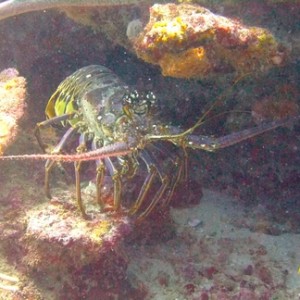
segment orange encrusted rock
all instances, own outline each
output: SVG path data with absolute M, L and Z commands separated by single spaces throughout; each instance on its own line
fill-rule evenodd
M 198 5 L 186 4 L 170 4 L 155 4 L 150 9 L 150 20 L 141 33 L 133 41 L 134 48 L 138 56 L 147 62 L 161 66 L 163 75 L 181 78 L 201 78 L 211 74 L 226 73 L 236 71 L 240 74 L 259 72 L 265 71 L 274 66 L 283 65 L 287 54 L 268 30 L 263 28 L 245 26 L 239 21 L 215 14 Z

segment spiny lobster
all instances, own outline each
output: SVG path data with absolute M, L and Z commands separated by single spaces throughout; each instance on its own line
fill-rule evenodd
M 287 119 L 274 121 L 217 138 L 193 134 L 194 130 L 204 122 L 204 117 L 200 118 L 196 124 L 185 131 L 173 126 L 162 124 L 158 119 L 158 101 L 152 92 L 141 93 L 128 87 L 122 80 L 106 67 L 97 65 L 91 65 L 80 69 L 65 79 L 58 87 L 47 104 L 46 111 L 47 120 L 37 124 L 35 134 L 42 149 L 47 149 L 41 138 L 40 129 L 55 124 L 60 124 L 67 129 L 60 141 L 49 154 L 18 155 L 0 157 L 0 160 L 31 159 L 38 160 L 46 160 L 45 171 L 45 183 L 46 193 L 50 198 L 49 175 L 55 162 L 74 162 L 75 170 L 76 194 L 78 206 L 84 217 L 88 217 L 81 198 L 80 171 L 82 162 L 92 160 L 96 161 L 96 198 L 101 210 L 107 209 L 107 205 L 103 199 L 101 192 L 104 176 L 108 175 L 112 178 L 114 189 L 112 211 L 118 211 L 122 208 L 121 197 L 123 181 L 133 178 L 141 165 L 146 165 L 147 173 L 135 201 L 127 211 L 131 215 L 137 215 L 137 220 L 142 220 L 152 212 L 154 208 L 160 205 L 164 207 L 168 205 L 178 183 L 186 177 L 187 169 L 187 148 L 198 150 L 213 151 L 224 148 L 281 126 L 286 125 L 290 122 L 299 120 L 300 116 L 291 117 Z M 76 154 L 61 154 L 75 132 L 79 135 L 79 143 Z M 167 153 L 166 146 L 161 144 L 162 141 L 177 146 L 181 151 L 174 153 Z M 172 164 L 172 168 L 164 168 L 161 157 L 168 157 Z M 154 184 L 159 181 L 159 188 L 153 193 L 149 202 L 149 191 L 154 189 Z

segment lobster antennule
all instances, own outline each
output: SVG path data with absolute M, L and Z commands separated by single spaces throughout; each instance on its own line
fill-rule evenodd
M 46 160 L 66 162 L 84 161 L 97 160 L 102 159 L 108 157 L 115 157 L 129 154 L 133 151 L 133 147 L 127 143 L 123 142 L 118 142 L 113 144 L 105 146 L 101 148 L 87 152 L 76 154 L 65 154 L 67 155 L 59 154 L 30 154 L 20 155 L 0 156 L 0 160 Z
M 286 126 L 293 122 L 300 120 L 300 115 L 296 116 L 261 124 L 256 127 L 236 132 L 217 138 L 213 137 L 192 135 L 188 135 L 185 144 L 186 147 L 194 149 L 200 149 L 211 152 L 220 149 L 228 147 L 263 133 L 274 129 L 282 126 Z

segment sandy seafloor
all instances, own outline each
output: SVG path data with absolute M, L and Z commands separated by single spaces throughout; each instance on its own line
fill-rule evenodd
M 248 209 L 237 203 L 234 199 L 210 190 L 204 190 L 204 195 L 199 205 L 186 209 L 172 209 L 172 216 L 176 224 L 177 238 L 164 244 L 158 244 L 144 247 L 143 251 L 136 250 L 128 255 L 132 257 L 128 270 L 128 276 L 142 282 L 146 285 L 150 293 L 147 299 L 177 300 L 190 299 L 288 299 L 294 300 L 300 299 L 300 275 L 298 271 L 300 263 L 300 235 L 287 233 L 277 236 L 273 236 L 257 232 L 252 232 L 248 229 L 236 225 Z M 255 216 L 246 222 L 256 222 Z

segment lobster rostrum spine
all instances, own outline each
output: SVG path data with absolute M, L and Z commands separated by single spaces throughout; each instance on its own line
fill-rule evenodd
M 131 178 L 135 175 L 141 164 L 146 165 L 147 173 L 135 202 L 128 210 L 129 214 L 138 216 L 138 220 L 142 220 L 160 203 L 164 206 L 168 205 L 178 183 L 186 177 L 187 167 L 187 157 L 186 148 L 209 151 L 227 147 L 262 133 L 290 123 L 299 120 L 300 116 L 274 121 L 217 138 L 192 134 L 194 130 L 202 124 L 205 115 L 192 127 L 185 131 L 179 128 L 162 124 L 158 118 L 156 97 L 150 92 L 142 93 L 131 89 L 118 77 L 111 71 L 104 66 L 92 65 L 80 69 L 65 79 L 50 98 L 45 111 L 47 120 L 37 124 L 35 134 L 42 149 L 46 152 L 46 146 L 41 139 L 41 128 L 56 124 L 60 124 L 67 129 L 60 141 L 49 153 L 41 154 L 9 156 L 0 157 L 0 160 L 19 159 L 41 159 L 46 160 L 45 169 L 45 188 L 47 196 L 50 197 L 49 176 L 56 161 L 73 162 L 75 167 L 76 195 L 78 205 L 84 217 L 88 217 L 81 198 L 80 177 L 80 169 L 83 161 L 96 160 L 96 199 L 102 211 L 108 207 L 102 198 L 101 191 L 104 176 L 108 175 L 112 178 L 114 187 L 114 201 L 112 210 L 117 211 L 121 209 L 121 194 L 123 181 Z M 75 132 L 79 135 L 79 143 L 76 154 L 61 154 Z M 170 157 L 173 165 L 171 174 L 167 172 L 158 161 L 157 155 Z M 164 148 L 158 142 L 165 141 L 178 146 L 181 152 L 171 155 L 167 154 Z M 145 200 L 149 194 L 155 180 L 160 182 L 160 186 L 146 204 Z

